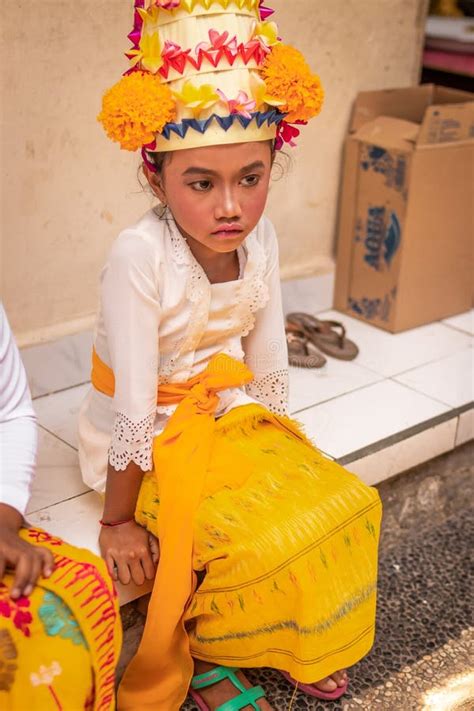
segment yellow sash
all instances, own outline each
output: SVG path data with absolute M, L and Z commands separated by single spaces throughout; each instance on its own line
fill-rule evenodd
M 211 452 L 215 425 L 215 414 L 219 401 L 218 392 L 233 387 L 239 387 L 252 380 L 253 374 L 244 364 L 224 354 L 219 354 L 211 359 L 205 370 L 185 383 L 173 383 L 160 385 L 157 395 L 158 404 L 178 404 L 165 429 L 154 441 L 153 448 L 154 469 L 159 483 L 160 507 L 158 526 L 160 545 L 160 558 L 143 635 L 138 651 L 127 668 L 118 692 L 118 708 L 123 711 L 177 711 L 185 699 L 193 672 L 193 661 L 190 653 L 188 636 L 183 623 L 184 612 L 195 590 L 196 578 L 192 568 L 194 514 L 200 502 Z M 92 384 L 99 391 L 111 397 L 115 390 L 115 381 L 113 372 L 93 350 Z

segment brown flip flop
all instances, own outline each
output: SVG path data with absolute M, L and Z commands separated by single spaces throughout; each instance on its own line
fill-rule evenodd
M 327 363 L 326 359 L 306 336 L 303 331 L 299 328 L 288 324 L 285 330 L 289 357 L 289 364 L 297 367 L 312 368 L 318 368 L 322 367 Z
M 315 317 L 305 313 L 292 313 L 287 315 L 287 327 L 299 329 L 309 340 L 315 346 L 325 354 L 341 360 L 353 360 L 358 355 L 359 350 L 356 344 L 352 341 L 346 338 L 346 330 L 344 326 L 341 322 L 330 320 L 321 320 Z

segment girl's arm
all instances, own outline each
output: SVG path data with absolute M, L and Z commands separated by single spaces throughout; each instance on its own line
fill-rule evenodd
M 102 528 L 99 540 L 101 551 L 112 576 L 126 585 L 132 578 L 137 584 L 143 583 L 144 578 L 154 578 L 157 546 L 156 540 L 143 528 L 134 522 L 135 507 L 143 475 L 152 469 L 152 447 L 156 412 L 159 348 L 158 339 L 161 310 L 157 283 L 156 244 L 145 235 L 130 230 L 121 234 L 114 244 L 101 277 L 101 303 L 110 361 L 115 378 L 115 392 L 112 403 L 115 419 L 108 456 L 108 469 L 103 516 L 103 522 L 129 521 L 116 526 Z
M 246 388 L 248 394 L 266 406 L 269 410 L 278 414 L 286 415 L 288 408 L 288 355 L 282 304 L 279 265 L 278 243 L 274 229 L 270 221 L 266 219 L 264 246 L 267 253 L 267 265 L 265 280 L 269 294 L 269 299 L 266 305 L 256 313 L 254 329 L 242 340 L 246 364 L 254 374 L 254 379 Z
M 158 560 L 158 542 L 144 528 L 134 522 L 135 507 L 143 476 L 143 471 L 132 460 L 124 471 L 117 471 L 109 464 L 107 473 L 106 496 L 102 521 L 111 523 L 120 521 L 128 522 L 112 527 L 103 526 L 99 538 L 100 548 L 111 576 L 122 583 L 127 584 L 132 580 L 139 585 L 143 584 L 146 579 L 153 579 L 156 571 L 155 567 Z
M 7 566 L 13 568 L 15 572 L 11 595 L 14 599 L 31 593 L 40 573 L 48 577 L 54 568 L 53 555 L 45 548 L 33 546 L 20 538 L 18 534 L 23 524 L 23 517 L 29 497 L 30 487 L 34 472 L 37 443 L 36 417 L 33 409 L 25 372 L 18 349 L 14 341 L 3 306 L 0 303 L 0 581 Z

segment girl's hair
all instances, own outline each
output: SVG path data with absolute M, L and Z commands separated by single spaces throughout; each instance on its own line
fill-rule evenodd
M 148 153 L 148 157 L 150 161 L 154 166 L 158 174 L 161 174 L 165 163 L 167 159 L 171 154 L 171 152 L 165 152 L 167 151 L 163 152 Z

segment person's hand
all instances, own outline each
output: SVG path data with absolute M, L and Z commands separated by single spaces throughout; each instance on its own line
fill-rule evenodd
M 157 539 L 144 528 L 132 520 L 126 523 L 111 527 L 102 527 L 99 538 L 100 550 L 112 578 L 126 585 L 132 580 L 138 585 L 142 585 L 146 579 L 150 580 L 154 579 L 159 558 L 159 548 Z
M 19 526 L 2 520 L 0 527 L 0 580 L 2 580 L 6 567 L 14 569 L 14 579 L 10 594 L 13 599 L 17 599 L 23 595 L 27 596 L 31 594 L 40 575 L 48 578 L 54 570 L 54 561 L 53 556 L 49 549 L 39 546 L 35 546 L 21 539 L 18 534 Z

